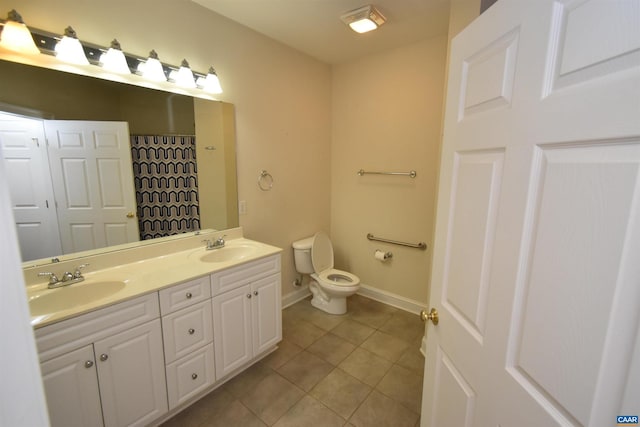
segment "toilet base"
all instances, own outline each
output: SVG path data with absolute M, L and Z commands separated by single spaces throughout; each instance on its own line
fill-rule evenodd
M 313 297 L 311 301 L 312 306 L 330 314 L 339 315 L 345 314 L 347 311 L 347 305 L 346 298 L 354 292 L 341 295 L 329 295 L 321 288 L 315 280 L 311 280 L 309 284 L 309 288 L 312 293 Z

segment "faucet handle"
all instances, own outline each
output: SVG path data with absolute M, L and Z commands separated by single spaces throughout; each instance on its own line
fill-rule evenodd
M 205 243 L 206 243 L 206 249 L 210 249 L 213 248 L 213 242 L 209 239 L 205 239 L 201 241 Z
M 49 284 L 55 284 L 59 282 L 59 280 L 55 273 L 49 272 L 42 272 L 38 273 L 38 276 L 49 276 Z
M 86 267 L 90 265 L 89 263 L 84 263 L 86 264 L 82 264 L 76 267 L 74 272 L 73 274 L 73 278 L 81 278 L 82 276 L 81 270 Z

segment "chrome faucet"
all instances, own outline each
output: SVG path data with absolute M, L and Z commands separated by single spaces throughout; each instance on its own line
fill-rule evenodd
M 81 282 L 85 280 L 81 272 L 81 268 L 82 269 L 90 264 L 83 264 L 76 267 L 74 273 L 69 272 L 67 271 L 63 273 L 61 281 L 54 272 L 44 272 L 38 273 L 38 276 L 49 276 L 48 288 L 52 289 L 77 283 Z
M 223 248 L 225 246 L 225 242 L 224 238 L 227 235 L 223 235 L 223 236 L 216 239 L 214 240 L 216 241 L 210 241 L 212 240 L 208 239 L 203 240 L 203 242 L 206 242 L 206 250 L 211 250 Z

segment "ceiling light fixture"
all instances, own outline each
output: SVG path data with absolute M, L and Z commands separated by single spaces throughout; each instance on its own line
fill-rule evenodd
M 123 74 L 130 74 L 131 72 L 124 54 L 122 51 L 121 46 L 117 39 L 113 39 L 108 50 L 101 55 L 99 62 L 104 69 L 111 72 Z
M 342 15 L 341 19 L 345 24 L 349 25 L 352 30 L 358 33 L 365 33 L 376 29 L 385 23 L 386 19 L 373 5 L 367 5 L 354 10 L 353 10 Z
M 64 35 L 60 41 L 56 44 L 55 49 L 56 57 L 62 61 L 80 65 L 89 65 L 89 62 L 85 54 L 82 46 L 77 37 L 76 33 L 70 25 L 65 30 Z
M 138 72 L 146 79 L 152 81 L 158 82 L 162 82 L 167 80 L 162 64 L 159 60 L 158 53 L 153 49 L 149 54 L 149 56 L 147 60 L 143 62 L 141 61 L 138 66 Z
M 26 54 L 39 54 L 40 52 L 35 43 L 30 32 L 19 13 L 14 9 L 9 12 L 0 34 L 0 46 L 9 50 L 15 51 Z
M 200 77 L 196 80 L 196 84 L 203 90 L 210 93 L 215 94 L 219 94 L 223 92 L 220 82 L 215 69 L 211 66 L 206 77 Z

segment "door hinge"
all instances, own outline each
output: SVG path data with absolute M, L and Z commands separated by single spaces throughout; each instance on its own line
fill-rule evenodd
M 34 137 L 33 139 L 32 137 L 32 142 L 33 140 L 38 148 L 40 147 L 39 140 L 39 139 Z
M 46 208 L 49 208 L 49 205 L 48 200 L 45 200 Z

